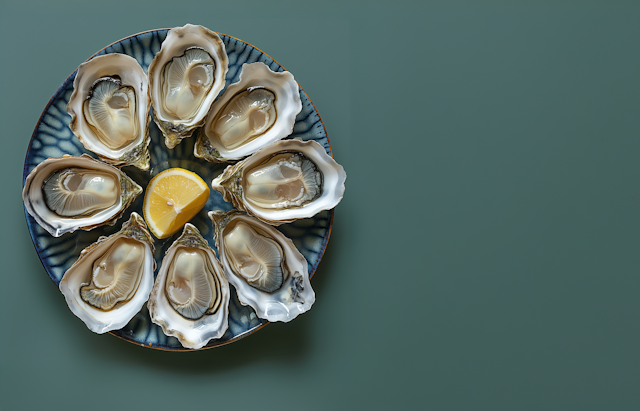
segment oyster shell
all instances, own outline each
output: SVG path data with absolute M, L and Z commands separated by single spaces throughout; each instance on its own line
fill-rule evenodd
M 214 252 L 194 225 L 187 223 L 182 234 L 167 251 L 158 274 L 149 299 L 148 306 L 152 322 L 159 325 L 167 336 L 175 336 L 185 348 L 199 349 L 206 345 L 209 340 L 221 337 L 228 327 L 229 284 Z
M 78 229 L 89 230 L 104 224 L 113 225 L 135 198 L 142 192 L 142 188 L 119 169 L 97 160 L 85 154 L 79 157 L 66 155 L 60 158 L 49 158 L 35 167 L 27 177 L 22 195 L 25 207 L 38 223 L 54 237 L 58 237 L 67 232 L 73 232 Z
M 206 119 L 204 127 L 199 131 L 197 141 L 194 148 L 194 156 L 213 162 L 221 162 L 241 159 L 266 146 L 291 134 L 295 123 L 295 118 L 302 108 L 298 84 L 290 72 L 273 72 L 265 63 L 257 62 L 243 65 L 238 82 L 230 85 L 219 99 L 214 102 Z
M 183 27 L 178 27 L 170 30 L 160 49 L 149 66 L 148 72 L 154 120 L 165 136 L 165 143 L 168 148 L 174 148 L 182 139 L 190 136 L 195 128 L 201 126 L 213 102 L 225 85 L 225 76 L 228 70 L 228 59 L 223 42 L 217 34 L 204 27 L 188 24 Z
M 94 152 L 104 161 L 117 166 L 133 165 L 143 170 L 149 169 L 149 159 L 148 146 L 150 139 L 148 132 L 149 114 L 149 104 L 148 79 L 142 68 L 134 58 L 123 54 L 108 54 L 96 57 L 80 65 L 74 83 L 74 90 L 67 106 L 67 111 L 71 117 L 70 128 L 87 150 Z
M 299 219 L 311 217 L 321 211 L 333 208 L 342 200 L 346 175 L 344 168 L 326 154 L 325 149 L 315 141 L 282 140 L 260 150 L 244 160 L 227 167 L 224 172 L 212 181 L 212 187 L 223 194 L 225 201 L 229 201 L 237 208 L 250 214 L 271 225 L 278 225 Z
M 65 273 L 59 284 L 59 288 L 72 312 L 84 322 L 90 330 L 99 334 L 122 328 L 137 314 L 148 299 L 153 283 L 153 275 L 155 268 L 153 241 L 142 218 L 134 211 L 128 221 L 124 223 L 120 231 L 108 237 L 100 237 L 98 241 L 83 250 L 79 258 Z
M 234 285 L 239 299 L 244 305 L 249 305 L 255 310 L 258 317 L 271 321 L 290 321 L 300 314 L 309 310 L 315 301 L 315 294 L 309 282 L 308 265 L 306 260 L 291 241 L 275 228 L 236 210 L 226 212 L 214 211 L 208 213 L 216 230 L 215 239 L 221 262 L 230 283 Z

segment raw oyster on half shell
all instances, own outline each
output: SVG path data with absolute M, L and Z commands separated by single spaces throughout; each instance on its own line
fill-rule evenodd
M 255 310 L 258 317 L 271 321 L 280 321 L 287 322 L 310 309 L 315 300 L 315 294 L 309 282 L 308 265 L 306 260 L 291 241 L 275 228 L 236 210 L 226 212 L 214 211 L 208 213 L 216 230 L 215 239 L 221 262 L 230 283 L 234 285 L 240 301 L 245 305 L 249 305 Z
M 134 211 L 128 221 L 124 223 L 120 231 L 108 237 L 100 237 L 97 242 L 84 249 L 79 258 L 65 273 L 58 287 L 64 296 L 71 311 L 83 321 L 91 331 L 101 334 L 113 330 L 122 328 L 137 314 L 148 299 L 153 283 L 153 275 L 155 268 L 153 241 L 142 218 Z
M 273 72 L 265 63 L 257 62 L 243 65 L 238 82 L 231 84 L 220 98 L 215 101 L 206 119 L 204 127 L 199 131 L 197 141 L 194 148 L 194 156 L 213 162 L 223 162 L 241 159 L 266 146 L 291 134 L 295 123 L 295 118 L 302 108 L 298 85 L 291 72 Z
M 282 140 L 262 149 L 243 160 L 226 168 L 223 173 L 212 181 L 212 187 L 223 194 L 225 201 L 229 201 L 237 208 L 250 214 L 271 225 L 278 225 L 299 219 L 311 217 L 321 211 L 334 208 L 342 199 L 346 174 L 342 166 L 337 163 L 327 154 L 322 146 L 314 141 Z
M 104 224 L 113 225 L 135 198 L 142 192 L 142 188 L 118 168 L 108 165 L 85 154 L 78 157 L 66 155 L 60 158 L 49 158 L 35 167 L 27 177 L 22 195 L 24 204 L 27 210 L 42 227 L 55 237 L 78 229 L 89 230 Z
M 213 102 L 225 85 L 225 76 L 228 70 L 228 59 L 223 42 L 217 34 L 204 27 L 189 24 L 169 30 L 160 50 L 150 64 L 148 71 L 154 120 L 164 135 L 166 147 L 173 148 L 184 138 L 191 136 L 195 128 L 201 126 Z
M 148 79 L 142 68 L 134 58 L 123 54 L 109 54 L 95 57 L 79 66 L 74 83 L 74 90 L 67 106 L 67 111 L 71 117 L 70 128 L 87 150 L 94 152 L 104 161 L 117 166 L 133 165 L 143 170 L 149 169 L 149 159 L 148 146 L 150 139 L 148 132 L 149 114 L 149 94 Z
M 230 294 L 228 281 L 213 250 L 209 247 L 207 242 L 200 234 L 196 227 L 187 222 L 182 234 L 167 250 L 150 296 L 148 306 L 152 322 L 162 327 L 164 333 L 168 336 L 175 336 L 185 348 L 199 349 L 206 345 L 209 340 L 222 337 L 228 326 L 228 315 Z

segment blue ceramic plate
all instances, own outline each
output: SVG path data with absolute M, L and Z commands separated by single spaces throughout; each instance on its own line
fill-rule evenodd
M 78 155 L 85 153 L 98 157 L 85 149 L 69 128 L 70 117 L 65 109 L 72 92 L 76 71 L 66 79 L 48 103 L 36 126 L 29 145 L 24 165 L 23 184 L 28 174 L 42 161 L 51 157 L 60 157 L 65 154 Z M 142 215 L 143 192 L 132 204 L 113 227 L 103 226 L 87 232 L 81 230 L 55 238 L 37 224 L 33 218 L 25 211 L 28 227 L 36 250 L 46 271 L 53 282 L 58 285 L 64 273 L 78 258 L 82 249 L 96 241 L 99 236 L 106 236 L 118 231 L 133 211 Z M 221 173 L 227 164 L 214 164 L 194 157 L 193 152 L 195 137 L 185 139 L 171 151 L 165 146 L 163 136 L 153 121 L 150 121 L 150 171 L 144 172 L 131 166 L 122 169 L 144 189 L 152 177 L 166 169 L 174 167 L 184 168 L 195 172 L 208 182 Z M 333 210 L 321 212 L 314 217 L 279 226 L 279 230 L 291 239 L 308 261 L 309 275 L 313 276 L 325 250 L 330 234 L 333 214 Z M 146 305 L 124 328 L 110 333 L 131 342 L 158 349 L 180 351 L 185 350 L 176 338 L 165 336 L 160 327 L 152 323 Z M 145 71 L 160 48 L 169 30 L 164 29 L 140 33 L 121 40 L 98 52 L 95 56 L 113 53 L 126 54 L 136 59 Z M 229 311 L 229 327 L 222 338 L 210 341 L 206 348 L 227 344 L 248 335 L 266 325 L 268 321 L 257 318 L 253 309 L 240 303 L 232 286 L 232 290 Z M 225 45 L 229 60 L 229 68 L 226 78 L 226 86 L 238 80 L 242 63 L 263 62 L 275 72 L 285 71 L 283 67 L 262 51 L 238 39 L 219 33 Z M 301 88 L 300 95 L 303 107 L 297 118 L 291 138 L 318 141 L 331 156 L 331 151 L 325 128 L 314 106 Z M 211 210 L 228 210 L 233 208 L 230 203 L 225 202 L 219 192 L 212 190 L 209 199 L 203 210 L 191 221 L 200 231 L 211 247 L 215 249 L 214 232 L 211 222 L 205 213 Z M 181 233 L 181 231 L 166 239 L 155 241 L 155 260 L 159 268 L 166 250 Z

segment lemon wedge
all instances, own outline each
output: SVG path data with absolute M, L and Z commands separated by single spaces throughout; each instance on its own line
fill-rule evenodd
M 161 172 L 152 179 L 146 189 L 143 208 L 144 217 L 151 232 L 159 239 L 166 238 L 179 230 L 204 207 L 208 199 L 210 191 L 208 186 L 203 179 L 193 172 L 179 168 L 173 168 Z

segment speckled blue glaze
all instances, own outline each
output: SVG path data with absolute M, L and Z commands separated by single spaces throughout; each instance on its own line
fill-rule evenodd
M 27 153 L 24 166 L 23 186 L 28 173 L 46 158 L 59 157 L 65 154 L 78 155 L 85 153 L 98 157 L 85 149 L 69 128 L 70 117 L 65 109 L 73 90 L 74 72 L 62 85 L 49 102 L 35 128 Z M 123 222 L 127 220 L 131 212 L 135 211 L 142 215 L 143 193 L 132 204 L 114 226 L 102 226 L 88 232 L 78 231 L 55 238 L 51 236 L 25 211 L 28 227 L 36 250 L 49 276 L 57 286 L 64 273 L 78 258 L 82 249 L 96 241 L 99 236 L 112 234 L 120 229 Z M 152 120 L 150 126 L 150 171 L 144 172 L 134 167 L 124 167 L 123 171 L 145 188 L 152 177 L 167 168 L 180 167 L 198 173 L 206 182 L 210 182 L 228 165 L 209 163 L 193 156 L 194 136 L 184 140 L 172 150 L 166 149 L 163 136 Z M 333 211 L 324 211 L 314 217 L 279 226 L 278 229 L 291 239 L 307 260 L 310 276 L 315 272 L 328 242 L 333 215 Z M 123 328 L 111 333 L 128 341 L 155 348 L 169 350 L 185 350 L 176 338 L 165 336 L 160 327 L 152 323 L 146 306 Z M 109 46 L 95 55 L 122 53 L 134 57 L 146 72 L 167 34 L 167 30 L 156 30 L 131 36 Z M 229 314 L 229 328 L 222 338 L 210 341 L 206 348 L 225 344 L 244 337 L 268 322 L 257 318 L 253 309 L 240 303 L 232 286 Z M 242 64 L 260 61 L 266 64 L 274 71 L 285 71 L 282 67 L 270 57 L 252 46 L 237 39 L 221 34 L 229 59 L 229 68 L 226 78 L 226 86 L 238 80 Z M 289 138 L 312 139 L 324 146 L 327 153 L 331 153 L 326 131 L 317 112 L 305 93 L 301 90 L 302 110 L 297 117 L 293 133 Z M 215 250 L 213 227 L 206 213 L 211 210 L 228 210 L 233 208 L 217 191 L 212 190 L 208 202 L 202 211 L 191 221 Z M 181 232 L 166 239 L 155 241 L 155 260 L 159 268 L 165 252 Z

